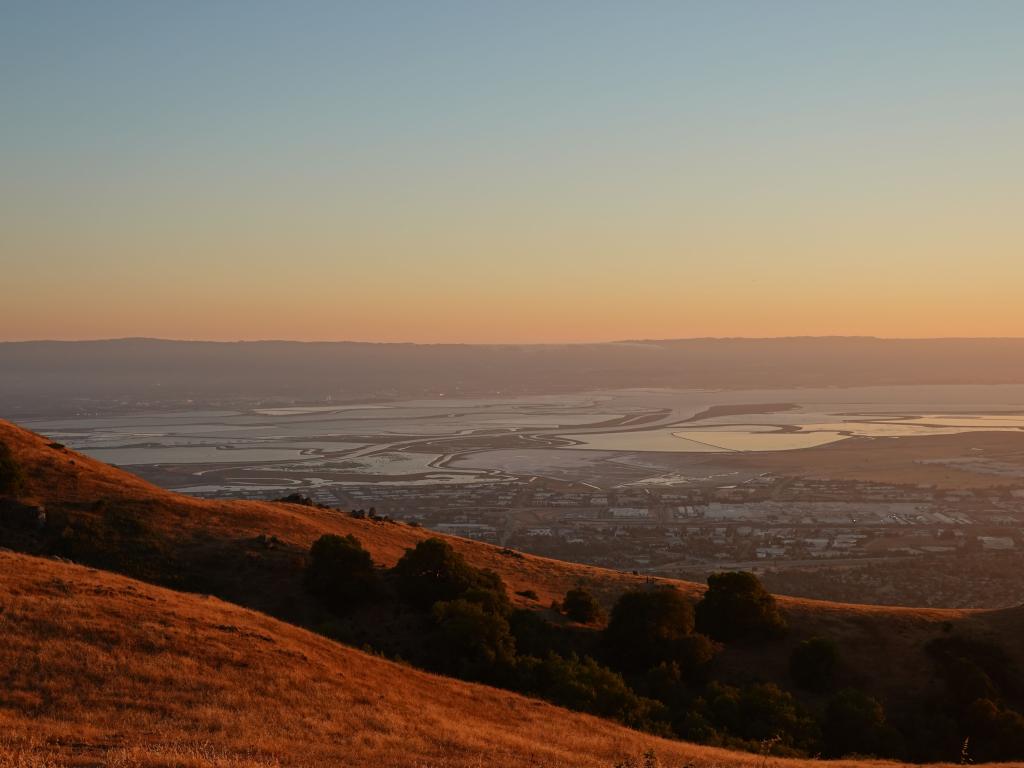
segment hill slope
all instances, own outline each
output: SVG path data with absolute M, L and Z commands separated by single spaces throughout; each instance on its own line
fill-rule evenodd
M 411 768 L 610 766 L 653 748 L 664 765 L 751 766 L 764 763 L 757 756 L 667 741 L 513 694 L 424 673 L 356 651 L 297 628 L 213 598 L 178 593 L 105 572 L 31 556 L 0 551 L 0 674 L 5 682 L 0 697 L 0 766 L 219 766 L 235 768 L 336 765 Z M 805 761 L 772 760 L 773 766 L 808 765 Z
M 154 583 L 213 595 L 301 626 L 319 627 L 325 612 L 302 588 L 302 571 L 310 544 L 323 533 L 353 534 L 381 565 L 393 565 L 406 549 L 434 533 L 400 524 L 358 519 L 335 510 L 280 503 L 201 500 L 164 491 L 115 468 L 73 452 L 7 422 L 0 422 L 0 441 L 26 476 L 18 495 L 23 503 L 44 505 L 48 521 L 41 530 L 36 524 L 17 531 L 0 524 L 3 545 L 29 553 L 59 554 Z M 931 641 L 951 633 L 1003 644 L 1011 659 L 1024 667 L 1024 647 L 1013 640 L 1024 634 L 1024 610 L 997 611 L 937 610 L 848 605 L 782 597 L 778 600 L 792 630 L 786 639 L 771 644 L 729 645 L 715 661 L 715 678 L 736 684 L 767 680 L 788 687 L 788 655 L 802 639 L 819 636 L 840 640 L 848 671 L 844 684 L 858 687 L 880 699 L 892 713 L 925 697 L 940 684 L 924 647 Z M 582 584 L 608 607 L 626 589 L 647 586 L 643 577 L 516 553 L 474 541 L 443 537 L 474 566 L 494 569 L 512 592 L 535 590 L 538 600 L 516 597 L 520 605 L 538 611 L 572 587 Z M 704 586 L 661 579 L 696 600 Z M 138 559 L 122 559 L 124 551 L 145 551 Z

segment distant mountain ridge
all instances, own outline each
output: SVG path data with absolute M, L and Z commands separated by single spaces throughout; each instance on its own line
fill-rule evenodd
M 520 395 L 640 387 L 736 389 L 799 387 L 1024 383 L 1024 339 L 883 339 L 868 337 L 802 337 L 764 339 L 728 338 L 533 345 L 488 345 L 267 341 L 222 342 L 127 339 L 96 341 L 0 342 L 0 414 L 18 417 L 53 412 L 53 404 L 139 402 L 161 405 L 195 402 L 246 401 L 344 402 L 432 396 Z

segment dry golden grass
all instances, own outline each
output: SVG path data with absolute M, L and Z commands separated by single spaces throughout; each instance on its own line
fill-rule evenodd
M 69 450 L 53 450 L 48 439 L 0 419 L 0 442 L 6 444 L 30 476 L 25 497 L 46 505 L 84 502 L 124 500 L 147 503 L 150 523 L 169 539 L 181 539 L 201 531 L 207 537 L 235 540 L 265 534 L 304 550 L 321 534 L 354 534 L 381 565 L 392 566 L 407 549 L 426 537 L 444 537 L 474 565 L 493 569 L 502 576 L 511 592 L 533 588 L 538 594 L 540 605 L 562 597 L 568 589 L 582 583 L 608 602 L 630 587 L 643 584 L 647 579 L 622 572 L 518 553 L 510 557 L 498 547 L 399 524 L 356 519 L 340 512 L 289 504 L 249 501 L 222 501 L 201 499 L 160 489 L 127 472 Z M 956 609 L 913 609 L 884 606 L 858 606 L 782 596 L 783 606 L 792 611 L 856 612 L 888 616 L 909 616 L 937 621 L 957 620 L 972 612 Z M 703 585 L 676 580 L 658 579 L 696 597 L 703 591 Z
M 6 552 L 0 554 L 0 676 L 0 768 L 46 768 L 64 766 L 267 768 L 274 766 L 359 766 L 417 768 L 607 767 L 653 748 L 664 766 L 765 766 L 764 758 L 650 737 L 604 721 L 505 692 L 427 674 L 350 649 L 300 629 L 216 599 L 178 593 L 76 565 Z M 770 760 L 770 765 L 797 767 L 810 761 Z M 828 764 L 840 767 L 858 763 L 846 761 Z
M 387 665 L 275 621 L 210 599 L 204 601 L 91 572 L 92 583 L 117 583 L 115 599 L 107 600 L 98 588 L 85 596 L 75 582 L 71 600 L 54 585 L 47 594 L 39 574 L 32 600 L 19 602 L 24 615 L 49 623 L 50 654 L 65 647 L 68 657 L 35 664 L 40 678 L 23 681 L 22 698 L 11 710 L 6 690 L 4 712 L 37 713 L 48 738 L 105 745 L 104 760 L 127 765 L 229 765 L 318 764 L 318 755 L 348 765 L 333 745 L 339 738 L 366 765 L 417 765 L 399 753 L 401 743 L 433 738 L 432 747 L 411 749 L 420 765 L 490 765 L 475 752 L 491 741 L 518 756 L 493 765 L 600 765 L 654 741 L 604 722 L 568 714 L 536 702 Z M 53 449 L 47 439 L 0 420 L 0 441 L 8 445 L 29 476 L 26 496 L 48 506 L 122 500 L 144 505 L 150 525 L 189 559 L 189 548 L 219 547 L 217 555 L 257 535 L 277 536 L 288 550 L 303 551 L 322 533 L 354 534 L 381 564 L 392 565 L 407 548 L 433 533 L 404 525 L 357 520 L 339 512 L 279 503 L 203 500 L 167 492 L 113 467 L 69 451 Z M 923 645 L 949 628 L 1002 640 L 1024 636 L 1024 610 L 974 611 L 863 606 L 783 597 L 779 600 L 792 629 L 789 639 L 767 652 L 757 647 L 731 647 L 717 660 L 721 674 L 786 682 L 789 647 L 805 637 L 819 635 L 840 639 L 847 663 L 862 676 L 856 684 L 890 704 L 920 694 L 932 673 Z M 644 583 L 643 577 L 528 555 L 508 555 L 492 545 L 446 537 L 472 564 L 497 570 L 512 592 L 533 589 L 544 606 L 575 585 L 587 586 L 608 606 L 624 590 Z M 234 601 L 301 624 L 303 618 L 282 608 L 305 599 L 294 571 L 260 571 L 257 565 L 217 593 Z M 98 714 L 84 719 L 70 689 L 78 675 L 101 691 L 105 675 L 116 675 L 117 684 L 87 706 Z M 448 751 L 441 748 L 442 736 L 472 713 L 493 717 L 473 724 Z M 327 685 L 346 664 L 377 675 L 371 680 L 350 676 L 340 689 Z M 502 706 L 530 727 L 503 733 Z M 658 753 L 696 760 L 678 744 L 659 741 Z M 158 601 L 167 616 L 151 625 L 137 618 L 155 610 Z M 702 585 L 664 580 L 696 598 Z M 90 613 L 98 618 L 95 638 L 80 632 Z M 1024 646 L 1016 642 L 1002 645 L 1024 665 Z M 702 749 L 703 765 L 728 756 Z M 57 580 L 80 581 L 55 574 L 66 566 L 45 561 Z M 753 757 L 729 754 L 727 764 L 748 764 Z M 196 667 L 189 658 L 202 650 L 207 667 Z M 247 627 L 244 631 L 215 630 L 216 625 Z M 558 722 L 545 727 L 533 711 Z M 16 764 L 10 748 L 0 766 Z M 33 732 L 22 724 L 19 745 Z M 368 717 L 363 728 L 356 727 L 355 715 Z M 35 611 L 48 600 L 55 601 L 51 610 Z M 591 757 L 571 761 L 576 750 Z M 356 695 L 352 685 L 373 693 Z M 478 714 L 472 697 L 482 697 Z M 95 667 L 74 667 L 94 659 Z M 273 633 L 273 644 L 258 638 Z M 168 617 L 180 609 L 183 619 Z
M 263 534 L 277 537 L 287 546 L 304 551 L 323 533 L 354 534 L 380 564 L 392 566 L 407 548 L 436 533 L 395 523 L 383 523 L 351 518 L 347 514 L 298 505 L 250 501 L 220 501 L 199 499 L 163 490 L 121 470 L 72 451 L 51 449 L 49 440 L 0 419 L 0 437 L 29 474 L 27 496 L 49 506 L 65 503 L 122 500 L 144 503 L 149 521 L 163 538 L 187 548 L 195 538 L 208 542 L 237 542 Z M 850 664 L 867 672 L 861 686 L 888 701 L 896 701 L 921 685 L 932 673 L 921 647 L 948 625 L 998 637 L 1015 636 L 1024 631 L 1024 611 L 975 611 L 955 609 L 926 609 L 842 604 L 782 596 L 778 599 L 793 629 L 791 642 L 813 635 L 841 638 Z M 545 606 L 574 586 L 584 585 L 608 606 L 626 589 L 644 584 L 645 578 L 620 572 L 524 554 L 509 555 L 492 545 L 454 537 L 444 537 L 475 566 L 493 569 L 501 575 L 511 593 L 532 588 L 539 596 L 537 603 L 516 597 L 522 605 Z M 278 574 L 239 574 L 237 587 L 226 586 L 221 595 L 241 604 L 298 622 L 302 619 L 280 608 L 296 603 L 297 591 L 286 592 Z M 724 668 L 755 669 L 760 677 L 784 681 L 786 652 L 767 657 L 756 649 L 731 649 L 720 659 Z M 696 598 L 703 591 L 702 584 L 661 579 Z M 1009 650 L 1024 664 L 1024 649 L 1016 642 Z

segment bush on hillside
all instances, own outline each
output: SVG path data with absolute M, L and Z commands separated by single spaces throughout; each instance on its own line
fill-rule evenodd
M 160 534 L 149 522 L 153 510 L 148 504 L 123 501 L 113 502 L 98 500 L 86 511 L 63 508 L 48 508 L 46 514 L 46 527 L 43 533 L 46 551 L 86 565 L 124 573 L 136 578 L 153 579 L 166 583 L 169 576 L 166 566 L 166 544 Z
M 926 648 L 940 678 L 944 681 L 948 695 L 954 708 L 961 711 L 977 699 L 1005 699 L 1018 704 L 1024 704 L 1024 676 L 1013 660 L 1002 647 L 991 641 L 961 636 L 949 636 L 933 639 Z
M 1006 708 L 989 699 L 978 699 L 969 706 L 964 719 L 965 737 L 968 741 L 969 757 L 974 760 L 983 761 L 1002 761 L 1019 760 L 1024 754 L 1024 716 L 1017 712 Z
M 7 445 L 0 443 L 0 495 L 16 496 L 24 490 L 26 480 L 22 467 L 18 464 Z
M 515 663 L 515 642 L 505 616 L 488 609 L 486 605 L 466 599 L 457 599 L 450 601 L 434 603 L 433 612 L 439 635 L 435 661 L 440 668 L 470 679 L 484 680 L 496 678 Z
M 834 685 L 839 665 L 839 647 L 834 641 L 818 637 L 801 642 L 792 652 L 789 664 L 790 675 L 799 687 L 813 692 L 822 693 L 831 689 Z
M 891 740 L 891 735 L 887 728 L 884 710 L 880 703 L 860 690 L 851 688 L 842 691 L 832 698 L 827 706 L 823 726 L 824 754 L 830 758 L 853 754 L 881 755 L 891 750 L 886 743 Z
M 668 733 L 666 708 L 658 702 L 638 696 L 626 683 L 622 676 L 589 657 L 580 658 L 574 654 L 564 657 L 551 653 L 542 660 L 530 657 L 521 659 L 518 672 L 525 690 L 536 694 L 559 705 L 572 709 L 615 719 L 632 727 L 664 734 Z
M 688 710 L 692 694 L 688 687 L 692 680 L 688 679 L 679 663 L 675 661 L 661 663 L 651 668 L 635 679 L 634 688 L 642 695 L 662 702 L 673 711 Z
M 685 671 L 708 661 L 715 650 L 705 638 L 692 635 L 694 627 L 694 615 L 692 606 L 680 592 L 672 588 L 660 588 L 648 591 L 632 591 L 624 593 L 615 604 L 607 627 L 604 632 L 604 640 L 612 657 L 621 669 L 640 673 L 664 662 L 677 661 Z
M 313 543 L 305 573 L 305 588 L 331 610 L 337 613 L 343 613 L 375 594 L 377 586 L 377 575 L 370 555 L 356 538 L 350 534 L 344 537 L 327 533 Z
M 275 500 L 280 503 L 286 503 L 312 507 L 318 506 L 313 499 L 300 493 L 295 492 Z
M 94 509 L 102 513 L 103 526 L 115 535 L 127 539 L 153 539 L 158 538 L 155 531 L 141 510 L 130 508 L 124 505 L 101 500 L 94 503 Z
M 495 572 L 488 570 L 478 571 L 478 584 L 461 594 L 461 599 L 479 605 L 486 611 L 493 614 L 500 615 L 507 618 L 512 613 L 512 605 L 501 579 Z
M 696 629 L 718 641 L 727 642 L 756 638 L 765 639 L 779 636 L 785 632 L 786 624 L 778 609 L 774 598 L 753 574 L 745 572 L 723 572 L 708 576 L 708 588 L 695 610 Z
M 519 609 L 511 612 L 508 618 L 515 639 L 518 654 L 543 658 L 549 653 L 553 652 L 562 656 L 568 656 L 574 652 L 580 655 L 593 655 L 599 649 L 599 635 L 592 630 L 566 625 L 552 623 L 537 611 L 525 609 Z
M 1013 708 L 1019 708 L 1024 698 L 1024 683 L 1019 669 L 1007 652 L 1000 645 L 988 640 L 954 635 L 935 639 L 928 644 L 927 649 L 945 689 L 944 710 L 954 722 L 959 740 L 969 739 L 970 758 L 981 760 L 1011 760 L 1024 758 L 1024 716 Z
M 713 682 L 706 690 L 695 708 L 716 731 L 732 739 L 739 739 L 747 748 L 771 741 L 775 754 L 792 754 L 814 752 L 820 743 L 820 730 L 815 720 L 801 708 L 791 694 L 772 684 L 753 684 L 742 689 Z
M 422 609 L 429 609 L 435 602 L 456 600 L 471 590 L 495 593 L 507 603 L 507 595 L 500 577 L 492 571 L 474 568 L 446 542 L 437 538 L 430 538 L 418 543 L 415 548 L 407 550 L 392 571 L 396 578 L 398 591 L 405 600 Z
M 603 611 L 595 598 L 587 590 L 580 588 L 568 590 L 562 602 L 562 609 L 566 616 L 575 622 L 586 624 L 595 623 L 603 618 Z

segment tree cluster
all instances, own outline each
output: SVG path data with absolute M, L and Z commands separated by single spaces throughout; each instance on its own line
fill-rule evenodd
M 651 586 L 622 593 L 607 614 L 592 594 L 577 586 L 553 606 L 569 623 L 541 610 L 514 608 L 499 574 L 473 566 L 445 540 L 428 538 L 409 549 L 392 569 L 377 568 L 355 537 L 324 536 L 311 547 L 306 573 L 306 588 L 334 615 L 356 624 L 361 611 L 368 617 L 362 628 L 387 616 L 388 640 L 406 638 L 401 657 L 429 669 L 538 696 L 562 706 L 617 720 L 634 728 L 704 743 L 781 755 L 838 757 L 852 755 L 948 760 L 960 754 L 955 739 L 970 741 L 972 759 L 1009 759 L 1024 756 L 1024 719 L 1015 707 L 1024 692 L 1024 681 L 1009 673 L 1010 661 L 990 647 L 947 638 L 929 648 L 947 694 L 942 708 L 892 723 L 879 700 L 843 683 L 857 677 L 844 667 L 841 645 L 829 638 L 811 637 L 791 645 L 786 640 L 787 624 L 775 601 L 751 573 L 712 574 L 706 591 L 696 603 L 673 587 Z M 735 679 L 716 660 L 731 645 L 740 653 L 788 654 L 792 691 L 758 678 Z M 346 640 L 357 643 L 362 635 L 349 628 Z
M 0 496 L 16 496 L 23 490 L 25 483 L 24 471 L 6 444 L 0 443 Z

